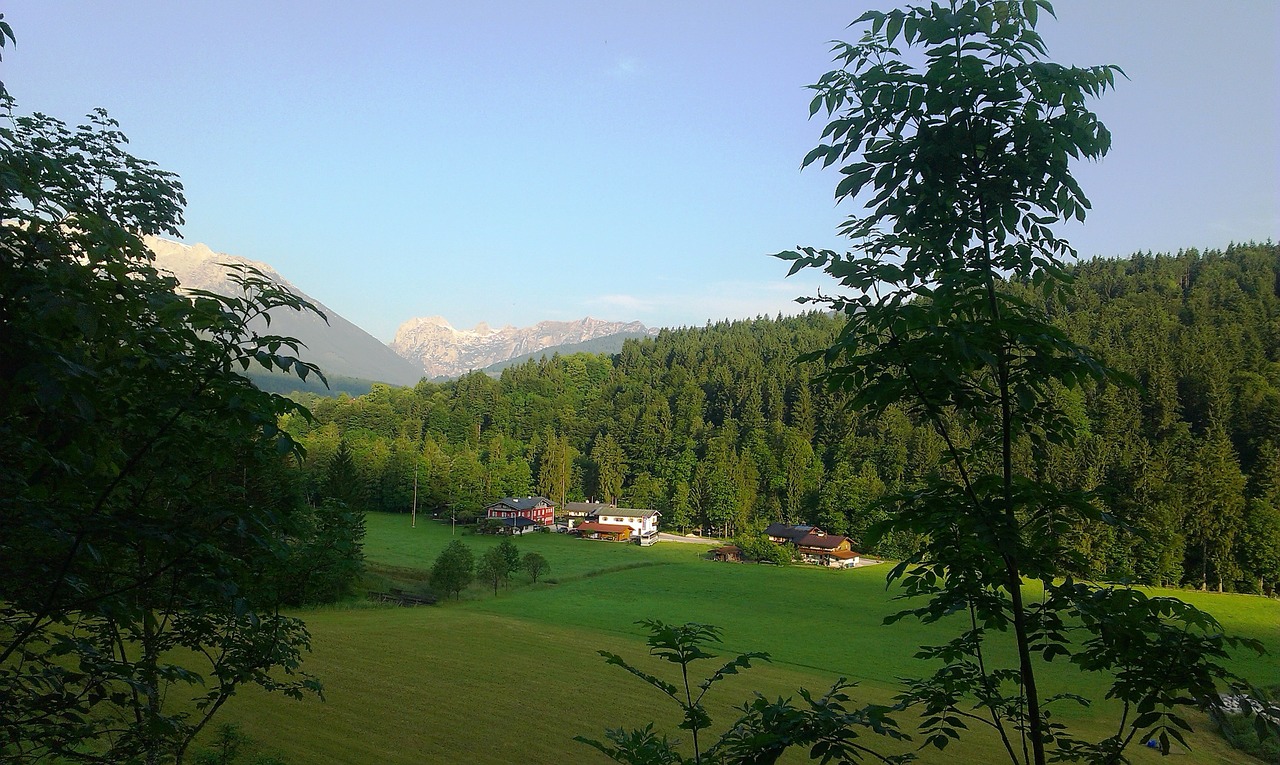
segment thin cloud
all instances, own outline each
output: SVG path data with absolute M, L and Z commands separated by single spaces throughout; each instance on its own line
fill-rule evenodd
M 620 57 L 615 63 L 612 72 L 615 77 L 631 77 L 640 73 L 642 69 L 640 60 L 633 57 Z

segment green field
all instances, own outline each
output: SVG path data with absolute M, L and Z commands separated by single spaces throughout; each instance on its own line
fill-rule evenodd
M 846 571 L 714 563 L 704 559 L 704 546 L 667 543 L 645 548 L 541 534 L 516 539 L 522 551 L 539 551 L 552 563 L 548 581 L 531 586 L 523 575 L 497 596 L 475 584 L 462 598 L 433 608 L 355 607 L 321 609 L 305 612 L 315 645 L 306 667 L 325 683 L 327 702 L 295 702 L 248 691 L 232 701 L 219 721 L 240 723 L 245 732 L 292 763 L 587 763 L 607 761 L 571 738 L 578 733 L 598 737 L 604 727 L 656 722 L 674 732 L 674 709 L 658 693 L 618 669 L 606 666 L 595 651 L 603 648 L 640 661 L 646 650 L 637 620 L 700 621 L 725 628 L 725 652 L 768 650 L 774 661 L 717 686 L 717 722 L 728 722 L 734 706 L 759 690 L 769 695 L 792 694 L 798 686 L 820 691 L 841 675 L 859 682 L 857 698 L 886 703 L 896 691 L 895 677 L 925 674 L 926 668 L 911 659 L 917 644 L 943 641 L 949 632 L 908 621 L 882 627 L 882 618 L 897 607 L 884 587 L 885 566 Z M 1271 656 L 1240 655 L 1232 666 L 1259 684 L 1280 684 L 1280 602 L 1245 596 L 1181 592 L 1176 593 L 1215 614 L 1230 631 L 1262 639 Z M 406 516 L 370 515 L 366 552 L 375 576 L 397 577 L 410 584 L 452 537 L 449 526 L 422 520 L 411 530 Z M 922 752 L 922 762 L 981 763 L 997 761 L 993 742 L 977 732 L 944 752 Z M 1195 750 L 1176 759 L 1185 763 L 1240 763 L 1244 759 L 1214 735 L 1201 733 L 1192 739 Z M 1050 693 L 1069 690 L 1099 697 L 1100 684 L 1063 665 L 1046 678 Z M 1090 737 L 1104 737 L 1105 708 L 1063 707 L 1057 713 Z M 457 532 L 478 553 L 497 540 Z M 1134 750 L 1135 762 L 1158 762 L 1153 752 Z

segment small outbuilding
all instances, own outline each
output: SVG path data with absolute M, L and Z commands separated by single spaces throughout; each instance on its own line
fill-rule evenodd
M 741 549 L 735 545 L 727 545 L 710 550 L 713 560 L 724 562 L 741 562 L 743 559 Z
M 505 518 L 495 519 L 499 526 L 501 533 L 512 535 L 521 535 L 530 531 L 535 531 L 539 526 L 535 521 L 524 517 L 507 517 Z
M 575 532 L 587 539 L 600 539 L 608 541 L 628 541 L 632 535 L 632 528 L 626 525 L 601 523 L 593 521 L 586 521 L 574 528 Z

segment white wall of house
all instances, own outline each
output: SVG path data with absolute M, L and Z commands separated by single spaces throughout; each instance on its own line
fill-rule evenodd
M 652 513 L 646 517 L 633 515 L 611 508 L 601 510 L 597 518 L 599 523 L 620 524 L 630 526 L 634 535 L 645 536 L 657 532 L 659 513 Z

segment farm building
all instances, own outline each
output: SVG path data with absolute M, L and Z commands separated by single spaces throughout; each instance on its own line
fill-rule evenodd
M 561 513 L 568 522 L 568 526 L 572 528 L 576 522 L 580 522 L 603 510 L 610 509 L 615 506 L 607 503 L 595 502 L 564 502 Z
M 765 533 L 771 542 L 778 544 L 788 543 L 794 545 L 807 536 L 811 534 L 823 535 L 825 532 L 815 526 L 809 525 L 797 525 L 778 523 L 773 523 L 766 528 Z
M 841 535 L 811 534 L 796 542 L 797 553 L 804 562 L 831 567 L 852 567 L 857 565 L 860 556 L 851 550 L 851 543 L 849 539 Z
M 506 517 L 497 520 L 502 532 L 506 534 L 515 535 L 537 530 L 540 526 L 531 519 L 524 517 Z
M 628 541 L 632 535 L 632 527 L 622 524 L 610 524 L 591 521 L 586 521 L 578 525 L 574 530 L 584 538 L 593 539 L 601 539 L 609 541 Z
M 527 519 L 535 524 L 545 526 L 553 524 L 555 505 L 551 500 L 541 496 L 531 496 L 529 497 L 505 497 L 486 507 L 486 517 L 502 521 L 521 518 Z
M 854 567 L 862 563 L 862 556 L 852 550 L 851 541 L 844 536 L 828 534 L 814 526 L 773 523 L 764 532 L 774 544 L 786 544 L 794 546 L 799 557 L 804 562 L 817 565 L 842 568 Z
M 739 562 L 743 561 L 741 549 L 735 545 L 727 545 L 710 550 L 713 560 L 725 562 Z
M 621 524 L 627 526 L 632 532 L 631 536 L 635 538 L 643 547 L 652 544 L 657 540 L 659 518 L 661 514 L 656 510 L 622 508 L 606 506 L 587 517 L 588 522 L 593 522 L 601 524 Z

